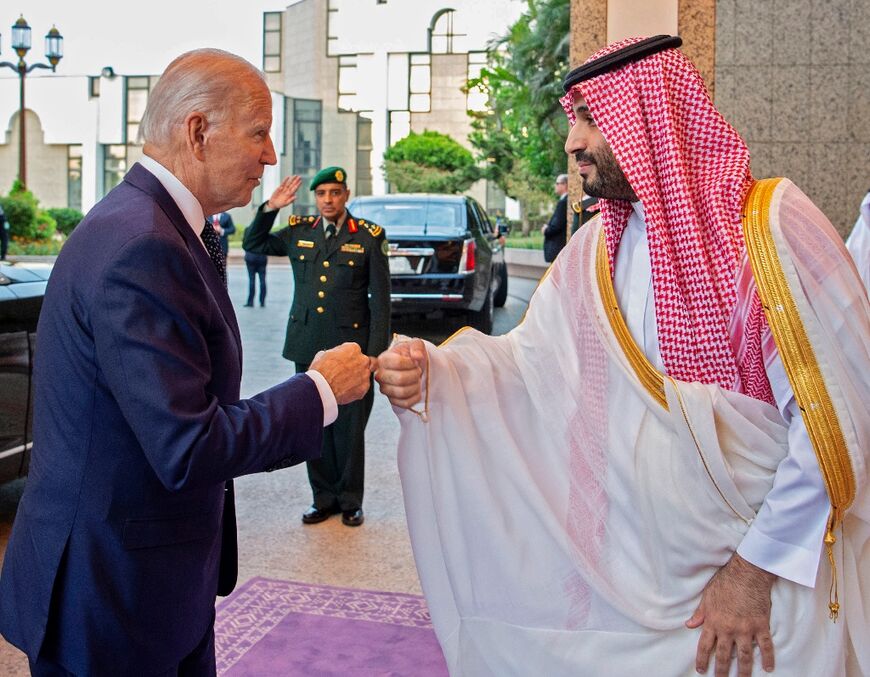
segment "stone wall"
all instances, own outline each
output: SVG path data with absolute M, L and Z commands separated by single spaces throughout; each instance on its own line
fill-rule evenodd
M 793 180 L 826 213 L 840 233 L 845 235 L 856 220 L 860 203 L 870 186 L 870 53 L 867 48 L 870 31 L 870 0 L 716 0 L 716 105 L 747 141 L 752 154 L 752 170 L 755 177 L 785 176 Z

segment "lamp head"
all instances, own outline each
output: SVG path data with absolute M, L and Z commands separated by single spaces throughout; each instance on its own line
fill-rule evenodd
M 12 27 L 12 47 L 20 58 L 24 57 L 31 47 L 31 29 L 22 14 Z
M 54 68 L 63 56 L 63 37 L 55 26 L 54 25 L 45 36 L 45 49 L 46 57 Z

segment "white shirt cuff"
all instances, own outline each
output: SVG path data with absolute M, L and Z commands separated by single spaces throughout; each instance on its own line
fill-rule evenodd
M 319 392 L 323 406 L 323 426 L 325 427 L 333 423 L 337 419 L 338 411 L 338 405 L 332 390 L 328 384 L 324 376 L 316 370 L 309 369 L 306 373 L 314 382 Z
M 820 558 L 820 551 L 808 549 L 789 543 L 785 543 L 772 539 L 757 529 L 750 527 L 738 547 L 737 552 L 742 558 L 762 569 L 777 576 L 811 588 L 815 586 Z

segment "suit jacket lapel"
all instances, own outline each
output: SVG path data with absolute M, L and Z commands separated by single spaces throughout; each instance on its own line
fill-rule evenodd
M 240 362 L 242 353 L 240 333 L 232 304 L 227 291 L 201 241 L 184 217 L 176 203 L 158 180 L 137 162 L 126 175 L 124 180 L 152 197 L 168 218 L 185 242 L 191 257 L 218 305 L 237 342 Z

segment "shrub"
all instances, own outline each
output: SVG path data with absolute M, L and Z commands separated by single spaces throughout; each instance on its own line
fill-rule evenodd
M 20 255 L 54 255 L 58 254 L 64 242 L 53 239 L 45 240 L 25 240 L 14 236 L 10 241 L 9 246 L 9 254 L 17 256 Z
M 56 230 L 56 223 L 53 217 L 39 207 L 39 203 L 35 196 L 16 179 L 8 196 L 2 199 L 3 208 L 10 225 L 10 235 L 28 239 L 47 239 L 53 236 Z
M 447 135 L 432 131 L 425 131 L 421 134 L 412 132 L 389 148 L 384 155 L 384 168 L 387 180 L 401 192 L 457 193 L 466 189 L 480 177 L 480 172 L 470 151 Z
M 10 233 L 13 236 L 28 237 L 33 237 L 34 233 L 36 214 L 36 207 L 31 202 L 16 195 L 0 198 L 6 218 L 10 226 Z
M 57 230 L 67 236 L 68 236 L 85 216 L 80 211 L 70 208 L 49 208 L 46 212 L 56 221 Z

